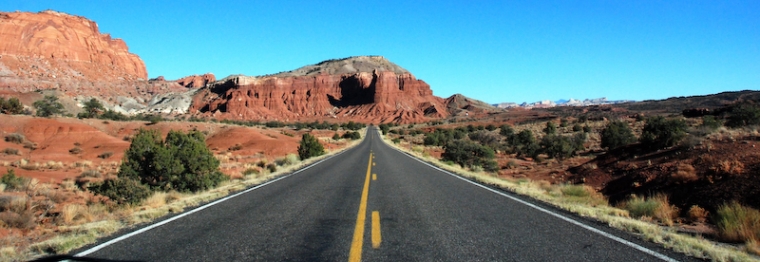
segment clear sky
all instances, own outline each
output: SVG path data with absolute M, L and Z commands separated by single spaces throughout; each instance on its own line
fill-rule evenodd
M 711 0 L 707 1 L 444 1 L 130 1 L 0 0 L 0 11 L 39 11 L 50 9 L 86 17 L 97 22 L 101 31 L 125 40 L 131 50 L 144 60 L 150 77 L 165 76 L 168 80 L 212 71 L 219 79 L 231 74 L 260 75 L 281 72 L 329 59 L 360 55 L 380 55 L 405 68 L 429 84 L 437 96 L 446 97 L 458 93 L 491 103 L 593 98 L 642 100 L 760 89 L 760 1 Z

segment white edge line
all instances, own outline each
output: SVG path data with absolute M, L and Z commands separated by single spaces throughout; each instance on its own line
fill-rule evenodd
M 82 257 L 98 251 L 104 248 L 133 236 L 140 234 L 176 220 L 200 211 L 230 199 L 252 191 L 281 180 L 292 176 L 317 165 L 325 161 L 340 155 L 350 150 L 350 148 L 337 154 L 321 160 L 287 175 L 274 179 L 237 193 L 225 197 L 196 208 L 190 211 L 177 215 L 173 217 L 126 234 L 76 254 L 75 257 Z
M 613 240 L 630 247 L 665 261 L 674 262 L 679 261 L 665 255 L 616 236 L 603 231 L 570 218 L 546 209 L 518 198 L 488 187 L 442 169 L 431 164 L 411 156 L 408 154 L 394 147 L 387 146 L 415 160 L 433 168 L 444 173 L 482 188 L 507 198 L 535 209 L 575 225 Z

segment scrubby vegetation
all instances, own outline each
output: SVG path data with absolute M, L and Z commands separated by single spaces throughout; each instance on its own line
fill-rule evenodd
M 324 148 L 317 138 L 310 134 L 306 133 L 303 135 L 298 148 L 298 154 L 301 160 L 305 160 L 306 159 L 324 154 Z
M 673 146 L 686 136 L 687 126 L 686 122 L 680 119 L 667 119 L 661 116 L 655 116 L 657 117 L 648 118 L 642 132 L 640 139 L 642 145 L 650 149 L 655 150 Z
M 0 97 L 0 111 L 4 114 L 19 114 L 23 113 L 24 109 L 24 105 L 20 102 L 18 98 L 14 97 L 12 97 L 7 100 L 6 101 L 4 97 Z
M 51 95 L 46 95 L 42 100 L 34 101 L 33 106 L 36 110 L 36 115 L 42 117 L 48 117 L 56 115 L 61 115 L 65 113 L 63 105 L 58 101 L 58 97 Z
M 613 121 L 608 124 L 601 133 L 601 147 L 611 149 L 613 149 L 630 144 L 635 142 L 636 138 L 631 130 L 625 122 L 619 121 Z

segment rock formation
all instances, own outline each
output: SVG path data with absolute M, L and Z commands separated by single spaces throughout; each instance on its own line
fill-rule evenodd
M 197 88 L 206 86 L 208 84 L 216 81 L 215 75 L 211 73 L 207 73 L 203 75 L 195 75 L 184 77 L 175 81 L 180 85 L 190 88 Z
M 120 77 L 128 80 L 143 79 L 148 78 L 146 68 L 142 60 L 136 55 L 129 52 L 126 43 L 120 39 L 113 39 L 109 34 L 101 34 L 96 23 L 83 17 L 70 15 L 53 11 L 45 11 L 38 13 L 26 13 L 22 12 L 0 13 L 0 47 L 3 65 L 19 77 L 36 77 L 43 76 L 53 78 L 65 77 L 95 80 L 108 80 Z
M 429 85 L 418 79 L 402 68 L 379 56 L 362 56 L 326 61 L 287 72 L 261 77 L 231 76 L 211 84 L 196 95 L 190 108 L 190 112 L 205 113 L 224 118 L 255 120 L 300 121 L 328 117 L 345 120 L 352 120 L 366 122 L 395 122 L 402 123 L 426 121 L 432 118 L 440 118 L 448 115 L 442 99 L 433 95 Z

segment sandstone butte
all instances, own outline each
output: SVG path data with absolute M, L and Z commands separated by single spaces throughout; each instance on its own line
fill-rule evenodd
M 213 83 L 202 89 L 195 95 L 189 113 L 209 114 L 221 118 L 248 120 L 269 120 L 286 121 L 317 120 L 327 118 L 379 123 L 390 122 L 405 123 L 425 121 L 449 116 L 443 99 L 435 96 L 427 83 L 414 77 L 411 73 L 380 56 L 359 56 L 341 59 L 329 60 L 290 71 L 261 77 L 231 76 Z

